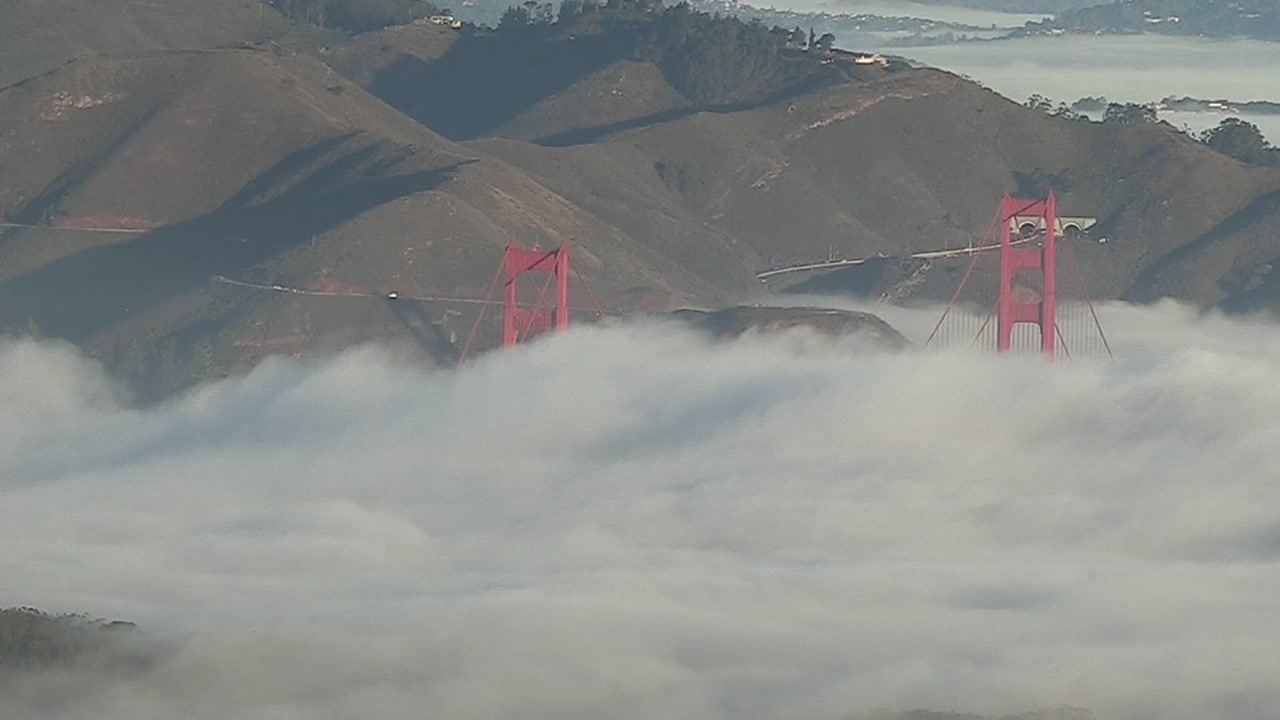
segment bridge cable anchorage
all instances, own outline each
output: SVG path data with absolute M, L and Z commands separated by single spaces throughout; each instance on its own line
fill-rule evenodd
M 597 318 L 606 315 L 597 297 L 578 268 L 572 262 L 569 247 L 563 243 L 556 250 L 544 251 L 536 245 L 528 251 L 511 242 L 506 246 L 500 266 L 486 295 L 483 307 L 459 358 L 460 364 L 467 358 L 483 324 L 489 304 L 495 304 L 494 295 L 500 280 L 503 284 L 502 347 L 509 348 L 526 341 L 539 334 L 550 331 L 563 332 L 568 328 L 572 307 L 569 302 L 569 280 L 571 274 L 576 276 L 592 303 L 591 309 Z M 531 308 L 527 308 L 519 302 L 520 278 L 535 275 L 547 275 Z M 555 288 L 554 298 L 548 298 L 548 293 L 553 284 Z
M 1113 356 L 1064 228 L 1064 219 L 1057 214 L 1057 198 L 1051 190 L 1043 200 L 1020 199 L 1004 193 L 994 220 L 978 248 L 992 247 L 999 250 L 995 288 L 991 288 L 991 276 L 975 272 L 981 256 L 974 254 L 959 285 L 925 343 L 926 347 L 950 346 L 956 341 L 957 327 L 973 329 L 965 306 L 991 306 L 969 345 L 1002 353 L 1017 351 L 1037 352 L 1047 357 L 1079 358 L 1091 355 Z M 1057 264 L 1060 251 L 1065 253 L 1074 287 L 1060 285 Z M 1068 218 L 1074 228 L 1089 222 L 1092 218 Z M 1000 234 L 998 245 L 993 242 L 997 226 Z

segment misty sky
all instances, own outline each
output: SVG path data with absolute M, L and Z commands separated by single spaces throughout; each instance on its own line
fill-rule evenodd
M 7 341 L 0 350 L 0 601 L 133 620 L 177 647 L 142 677 L 110 682 L 58 677 L 0 697 L 0 715 L 9 720 L 372 718 L 836 718 L 884 707 L 1002 712 L 1068 705 L 1094 708 L 1104 718 L 1271 718 L 1280 699 L 1280 510 L 1276 455 L 1280 430 L 1280 331 L 1263 322 L 1200 318 L 1175 304 L 1137 309 L 1103 308 L 1118 361 L 1060 363 L 927 352 L 869 354 L 856 340 L 834 343 L 800 335 L 713 345 L 676 330 L 647 327 L 588 329 L 446 372 L 419 368 L 385 350 L 364 347 L 312 366 L 269 361 L 248 376 L 205 386 L 158 408 L 133 409 L 96 366 L 62 345 Z M 923 337 L 937 313 L 888 309 L 888 319 L 914 339 Z
M 1118 102 L 1154 102 L 1168 96 L 1188 96 L 1211 99 L 1280 101 L 1280 88 L 1275 81 L 1280 55 L 1280 44 L 1259 41 L 1157 36 L 1085 36 L 1081 35 L 913 48 L 884 49 L 971 77 L 1019 102 L 1035 92 L 1067 103 L 1084 96 L 1103 96 Z
M 885 0 L 755 0 L 743 3 L 752 6 L 799 12 L 823 12 L 855 15 L 860 14 L 870 14 L 891 17 L 913 17 L 983 27 L 996 26 L 1000 28 L 1022 27 L 1027 22 L 1043 20 L 1047 14 L 1007 13 L 954 6 L 926 4 Z

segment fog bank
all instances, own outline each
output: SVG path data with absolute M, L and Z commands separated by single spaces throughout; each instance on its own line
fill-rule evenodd
M 1229 320 L 1170 305 L 1102 308 L 1118 360 L 1060 363 L 935 352 L 866 353 L 857 344 L 792 335 L 715 344 L 676 329 L 645 326 L 582 329 L 514 352 L 487 356 L 458 371 L 426 371 L 370 347 L 307 365 L 271 361 L 245 377 L 205 386 L 158 408 L 133 409 L 96 366 L 65 346 L 6 340 L 0 350 L 0 602 L 132 619 L 174 647 L 154 668 L 125 680 L 55 675 L 0 695 L 0 716 L 17 720 L 340 718 L 837 718 L 887 706 L 999 713 L 1066 705 L 1091 707 L 1103 718 L 1267 718 L 1279 707 L 1280 495 L 1274 449 L 1280 445 L 1280 329 L 1261 320 Z M 888 320 L 917 340 L 937 318 L 936 312 L 884 309 Z

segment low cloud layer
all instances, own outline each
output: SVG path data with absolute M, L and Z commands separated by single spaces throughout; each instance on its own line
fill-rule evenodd
M 1201 38 L 1182 36 L 1109 36 L 1075 35 L 905 48 L 886 47 L 882 49 L 967 76 L 1020 103 L 1034 93 L 1069 103 L 1083 97 L 1104 96 L 1113 102 L 1153 103 L 1167 97 L 1189 96 L 1209 100 L 1223 99 L 1235 102 L 1254 100 L 1280 101 L 1274 80 L 1275 44 L 1258 40 Z M 1181 126 L 1183 119 L 1174 116 L 1175 124 Z
M 170 647 L 160 664 L 116 681 L 52 675 L 0 696 L 0 715 L 15 720 L 365 718 L 823 719 L 921 707 L 995 713 L 1068 705 L 1093 708 L 1103 718 L 1269 718 L 1280 703 L 1280 483 L 1280 326 L 1210 317 L 1165 305 L 1103 308 L 1118 360 L 1061 363 L 931 352 L 865 354 L 852 345 L 784 337 L 713 344 L 667 327 L 584 329 L 513 353 L 489 355 L 458 371 L 425 371 L 369 347 L 312 366 L 270 362 L 246 377 L 207 386 L 159 408 L 132 409 L 97 367 L 67 347 L 10 340 L 0 346 L 0 601 L 133 620 Z M 887 318 L 916 340 L 937 314 L 895 310 Z
M 771 8 L 787 11 L 854 15 L 865 14 L 889 17 L 910 17 L 982 27 L 1014 28 L 1023 26 L 1027 22 L 1043 20 L 1051 15 L 1043 13 L 1011 13 L 950 5 L 912 2 L 908 0 L 756 0 L 745 4 L 762 8 Z

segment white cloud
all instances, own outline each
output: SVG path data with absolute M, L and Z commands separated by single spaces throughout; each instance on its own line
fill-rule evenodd
M 150 409 L 131 408 L 93 365 L 63 347 L 9 341 L 0 352 L 0 602 L 127 618 L 179 644 L 162 664 L 139 677 L 66 689 L 57 677 L 0 700 L 4 718 L 472 718 L 833 718 L 881 708 L 931 707 L 995 713 L 1061 705 L 1090 706 L 1108 718 L 1268 717 L 1279 701 L 1280 494 L 1273 451 L 1280 440 L 1280 332 L 1263 321 L 1231 321 L 1169 305 L 1142 309 L 1104 306 L 1118 361 L 1060 363 L 939 353 L 864 354 L 850 344 L 755 338 L 717 346 L 675 330 L 649 327 L 588 329 L 452 371 L 419 370 L 370 347 L 306 367 L 278 362 Z M 889 310 L 889 320 L 918 340 L 937 317 L 934 312 Z

